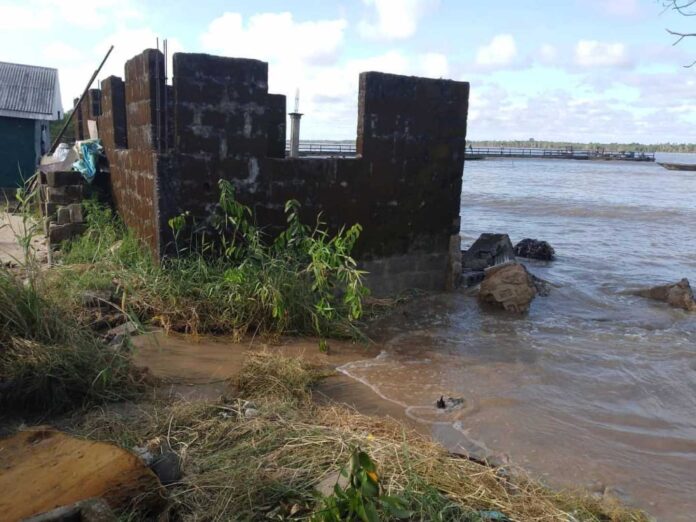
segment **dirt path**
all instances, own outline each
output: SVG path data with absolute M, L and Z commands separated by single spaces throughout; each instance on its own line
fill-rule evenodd
M 9 266 L 16 266 L 25 262 L 23 250 L 17 239 L 17 235 L 22 235 L 23 225 L 21 216 L 16 214 L 11 214 L 0 209 L 0 265 Z M 33 237 L 32 244 L 38 259 L 45 259 L 47 252 L 46 240 L 42 233 Z

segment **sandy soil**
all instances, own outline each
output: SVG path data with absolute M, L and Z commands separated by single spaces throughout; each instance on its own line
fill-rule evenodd
M 0 210 L 0 265 L 13 267 L 25 262 L 23 249 L 18 243 L 16 235 L 21 234 L 22 228 L 22 216 L 13 214 Z M 42 233 L 33 238 L 32 243 L 38 259 L 42 260 L 46 258 L 47 252 L 47 247 L 46 240 Z
M 259 340 L 243 343 L 236 343 L 225 337 L 195 337 L 184 335 L 155 332 L 133 338 L 135 364 L 140 367 L 147 367 L 151 374 L 159 380 L 158 393 L 163 398 L 182 398 L 188 400 L 217 398 L 229 389 L 228 382 L 240 369 L 246 353 L 251 350 L 267 350 L 289 356 L 301 357 L 316 364 L 336 368 L 349 362 L 376 357 L 381 347 L 375 343 L 365 344 L 331 340 L 329 353 L 322 353 L 318 347 L 318 339 L 285 337 L 276 343 L 270 343 Z M 389 416 L 403 421 L 417 428 L 424 428 L 405 416 L 401 407 L 381 398 L 369 388 L 347 376 L 338 373 L 322 381 L 315 393 L 317 402 L 337 401 L 354 408 L 364 414 L 375 416 Z

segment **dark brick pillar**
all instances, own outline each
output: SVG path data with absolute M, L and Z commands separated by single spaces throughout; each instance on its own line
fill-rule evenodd
M 158 150 L 161 145 L 163 149 L 165 105 L 164 86 L 164 56 L 159 50 L 149 49 L 126 62 L 125 69 L 125 97 L 127 108 L 127 138 L 129 148 L 137 150 Z
M 461 272 L 459 245 L 460 218 L 459 214 L 466 139 L 469 83 L 368 72 L 360 74 L 359 108 L 357 150 L 374 174 L 373 187 L 371 192 L 373 221 L 381 224 L 380 233 L 383 237 L 382 252 L 402 253 L 427 252 L 433 254 L 433 274 L 442 274 L 443 279 L 433 287 L 453 288 Z
M 125 84 L 121 79 L 115 76 L 110 76 L 101 82 L 102 93 L 101 96 L 101 114 L 98 120 L 100 137 L 107 151 L 117 148 L 127 148 L 127 124 L 125 98 Z
M 78 103 L 80 98 L 74 98 L 73 103 L 73 110 L 75 111 L 75 115 L 72 121 L 74 128 L 74 134 L 76 142 L 84 139 L 83 126 L 83 120 L 82 107 Z
M 284 158 L 286 145 L 286 97 L 283 95 L 273 94 L 269 94 L 267 104 L 268 136 L 268 142 L 267 157 L 272 158 Z
M 173 57 L 173 83 L 175 95 L 175 146 L 178 152 L 185 154 L 205 154 L 212 159 L 221 161 L 230 160 L 244 160 L 250 157 L 264 157 L 267 150 L 267 131 L 266 105 L 268 101 L 267 88 L 267 63 L 256 60 L 219 57 L 203 54 L 176 53 Z

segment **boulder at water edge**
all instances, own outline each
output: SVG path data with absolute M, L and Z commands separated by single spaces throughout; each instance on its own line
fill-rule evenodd
M 511 241 L 507 234 L 500 234 L 484 233 L 478 238 L 468 250 L 462 252 L 462 266 L 464 270 L 481 270 L 514 259 L 514 253 Z
M 481 284 L 479 294 L 479 302 L 493 305 L 515 313 L 526 313 L 529 309 L 530 303 L 537 294 L 533 279 L 524 266 L 519 263 L 510 262 L 490 268 L 486 272 L 484 280 Z
M 636 295 L 643 297 L 661 301 L 668 303 L 671 307 L 680 308 L 689 311 L 696 311 L 696 303 L 693 292 L 688 279 L 685 278 L 674 284 L 663 285 L 637 291 Z
M 534 239 L 526 238 L 515 245 L 514 250 L 515 256 L 520 257 L 539 260 L 550 261 L 555 258 L 555 251 L 551 245 L 548 242 Z

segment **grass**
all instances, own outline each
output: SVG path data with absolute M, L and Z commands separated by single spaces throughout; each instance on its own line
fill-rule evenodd
M 585 521 L 640 522 L 649 520 L 641 512 L 605 505 L 591 498 L 555 493 L 530 480 L 447 453 L 441 446 L 391 420 L 364 416 L 339 405 L 318 406 L 311 401 L 311 389 L 320 375 L 316 369 L 296 359 L 264 354 L 250 356 L 240 376 L 239 399 L 214 402 L 155 404 L 141 408 L 136 415 L 97 412 L 87 417 L 79 429 L 80 433 L 91 438 L 114 441 L 128 447 L 157 438 L 164 440 L 183 458 L 184 477 L 180 482 L 169 487 L 171 520 L 303 520 L 319 516 L 325 502 L 316 489 L 322 481 L 333 482 L 358 448 L 367 453 L 376 466 L 381 494 L 396 496 L 403 500 L 412 520 L 472 521 L 492 520 L 495 515 L 518 521 Z M 244 399 L 253 399 L 260 415 L 248 419 L 243 412 Z M 264 382 L 271 385 L 270 393 L 262 393 Z M 395 519 L 383 513 L 380 520 Z
M 55 412 L 103 401 L 133 396 L 139 387 L 127 354 L 109 348 L 90 331 L 77 323 L 66 313 L 61 304 L 46 297 L 37 281 L 29 279 L 23 282 L 7 270 L 0 269 L 0 411 L 39 411 L 43 413 Z
M 367 294 L 362 285 L 362 276 L 350 254 L 360 230 L 358 226 L 329 235 L 319 221 L 312 229 L 300 223 L 297 203 L 289 202 L 287 208 L 288 227 L 273 240 L 255 226 L 249 209 L 236 203 L 231 186 L 222 183 L 220 206 L 205 230 L 185 214 L 170 221 L 178 254 L 158 264 L 109 209 L 92 202 L 87 203 L 88 230 L 83 236 L 64 245 L 59 267 L 51 279 L 52 290 L 64 296 L 78 314 L 81 305 L 80 297 L 85 290 L 108 288 L 120 297 L 122 308 L 144 323 L 160 326 L 166 330 L 197 334 L 203 333 L 228 334 L 241 338 L 250 333 L 277 336 L 284 334 L 312 334 L 321 338 L 359 336 L 357 322 L 362 314 L 362 299 Z

